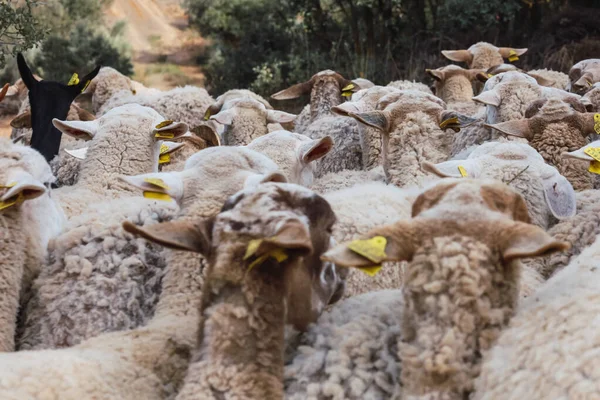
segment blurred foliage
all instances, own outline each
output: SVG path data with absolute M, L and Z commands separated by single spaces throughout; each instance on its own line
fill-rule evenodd
M 425 79 L 424 69 L 442 66 L 450 63 L 440 55 L 440 50 L 466 48 L 479 41 L 486 41 L 500 46 L 529 47 L 529 53 L 518 63 L 520 67 L 529 68 L 545 66 L 564 71 L 586 54 L 595 51 L 600 37 L 600 3 L 596 0 L 280 0 L 186 0 L 190 21 L 212 44 L 202 63 L 209 89 L 216 94 L 233 88 L 248 87 L 267 95 L 294 83 L 305 80 L 322 69 L 334 69 L 349 78 L 364 77 L 383 84 L 396 79 Z
M 34 15 L 34 9 L 39 6 L 41 2 L 32 0 L 19 1 L 17 0 L 2 0 L 0 3 L 0 68 L 4 67 L 7 56 L 16 56 L 17 52 L 22 52 L 33 47 L 46 35 L 47 30 L 39 18 Z
M 110 29 L 104 28 L 103 8 L 110 4 L 112 0 L 48 0 L 37 2 L 26 0 L 29 12 L 29 23 L 36 23 L 43 35 L 39 35 L 27 42 L 27 46 L 22 46 L 15 51 L 23 51 L 35 45 L 39 46 L 25 54 L 34 72 L 46 79 L 68 82 L 73 72 L 87 73 L 100 64 L 113 67 L 128 75 L 133 75 L 133 66 L 130 59 L 132 52 L 124 38 L 125 21 L 118 22 Z M 8 59 L 5 68 L 0 71 L 0 82 L 13 82 L 19 77 L 14 59 Z M 4 3 L 0 0 L 0 22 L 3 14 Z M 0 67 L 4 66 L 2 60 L 2 48 L 0 52 Z

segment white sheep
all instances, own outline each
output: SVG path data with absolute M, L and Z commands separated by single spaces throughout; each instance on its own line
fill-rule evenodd
M 80 97 L 83 98 L 91 98 L 92 111 L 98 114 L 103 107 L 113 96 L 124 97 L 137 94 L 137 89 L 141 84 L 134 85 L 134 81 L 113 68 L 109 67 L 102 67 L 96 77 L 89 84 Z M 149 89 L 142 89 L 142 92 Z
M 18 311 L 27 300 L 32 282 L 39 272 L 46 253 L 48 242 L 62 230 L 66 221 L 63 211 L 50 195 L 50 186 L 55 179 L 44 157 L 36 151 L 28 147 L 13 144 L 7 139 L 0 139 L 0 217 L 3 227 L 2 239 L 0 243 L 2 247 L 2 274 L 0 274 L 0 284 L 3 293 L 0 297 L 0 352 L 6 352 L 15 350 L 14 341 Z
M 116 177 L 121 174 L 132 175 L 148 172 L 157 171 L 162 138 L 175 139 L 188 131 L 187 124 L 168 121 L 163 125 L 164 118 L 151 108 L 133 104 L 129 104 L 114 109 L 95 121 L 65 121 L 53 120 L 54 125 L 65 134 L 90 141 L 88 153 L 81 166 L 79 178 L 74 186 L 64 187 L 55 191 L 56 198 L 63 207 L 68 217 L 82 214 L 85 210 L 92 211 L 94 204 L 103 200 L 134 195 L 129 188 L 116 182 Z
M 596 82 L 600 82 L 600 59 L 586 59 L 579 62 L 572 66 L 569 72 L 569 90 L 575 93 L 583 94 L 590 90 Z
M 467 50 L 443 50 L 442 53 L 448 60 L 466 63 L 470 69 L 487 69 L 504 63 L 503 59 L 509 59 L 510 62 L 516 61 L 522 55 L 527 52 L 527 48 L 520 49 L 516 49 L 504 47 L 499 48 L 489 43 L 483 42 L 479 42 L 469 47 Z
M 598 297 L 598 287 L 600 283 L 600 242 L 597 237 L 595 242 L 538 290 L 535 295 L 521 303 L 509 326 L 503 331 L 494 347 L 484 357 L 479 378 L 476 382 L 473 399 L 479 400 L 530 399 L 556 399 L 597 398 L 600 394 L 597 350 L 600 344 L 600 329 L 598 315 L 600 304 Z
M 401 291 L 376 292 L 349 299 L 326 312 L 301 339 L 297 352 L 286 364 L 284 377 L 287 399 L 322 398 L 342 399 L 437 398 L 466 398 L 471 391 L 481 363 L 481 353 L 492 347 L 501 331 L 508 323 L 517 305 L 520 258 L 561 250 L 567 247 L 565 243 L 554 240 L 541 229 L 528 223 L 526 206 L 520 196 L 497 181 L 444 180 L 420 195 L 413 205 L 412 219 L 375 229 L 363 237 L 370 242 L 356 241 L 336 246 L 322 257 L 341 266 L 372 269 L 384 261 L 407 261 L 404 286 Z

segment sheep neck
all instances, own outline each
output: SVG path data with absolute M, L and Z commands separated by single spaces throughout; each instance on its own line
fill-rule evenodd
M 471 103 L 473 95 L 473 87 L 468 77 L 456 73 L 454 76 L 450 76 L 442 83 L 437 85 L 436 89 L 440 98 L 449 105 L 453 103 Z
M 405 300 L 401 326 L 402 331 L 399 355 L 402 360 L 401 378 L 408 394 L 419 395 L 434 392 L 447 394 L 444 398 L 461 399 L 473 390 L 473 381 L 479 375 L 482 352 L 491 348 L 513 314 L 518 300 L 518 290 L 519 262 L 503 264 L 498 254 L 476 238 L 485 236 L 485 228 L 475 227 L 475 231 L 483 231 L 470 236 L 449 233 L 460 229 L 453 226 L 446 230 L 448 222 L 434 221 L 427 235 L 432 235 L 423 242 L 406 270 L 403 294 Z M 440 236 L 441 229 L 447 232 Z
M 331 110 L 331 108 L 342 103 L 341 93 L 339 85 L 336 80 L 325 80 L 315 83 L 311 92 L 310 110 L 311 116 L 311 122 L 326 116 L 334 116 Z
M 264 116 L 257 110 L 241 110 L 233 119 L 232 124 L 227 127 L 224 133 L 224 141 L 226 145 L 233 146 L 243 146 L 247 145 L 257 138 L 267 134 L 268 132 L 267 122 Z
M 192 381 L 193 390 L 198 397 L 217 398 L 222 395 L 248 399 L 267 399 L 283 398 L 283 360 L 286 286 L 284 268 L 273 260 L 268 260 L 248 272 L 248 263 L 241 260 L 244 249 L 238 246 L 237 251 L 220 252 L 214 265 L 209 266 L 202 302 L 199 346 L 188 374 L 188 381 Z M 218 386 L 213 382 L 219 382 Z

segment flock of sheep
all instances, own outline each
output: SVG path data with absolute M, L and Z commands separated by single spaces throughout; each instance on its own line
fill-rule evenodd
M 12 139 L 0 139 L 0 251 L 0 400 L 9 399 L 392 399 L 600 399 L 600 240 L 600 141 L 594 141 L 600 132 L 600 59 L 582 60 L 567 74 L 547 70 L 523 71 L 512 65 L 527 49 L 499 48 L 481 41 L 467 50 L 443 51 L 445 58 L 468 65 L 468 70 L 453 64 L 429 71 L 434 90 L 419 82 L 397 81 L 381 87 L 361 78 L 352 81 L 329 69 L 270 97 L 279 101 L 310 95 L 310 102 L 298 116 L 274 109 L 267 100 L 248 90 L 231 90 L 214 99 L 202 88 L 188 86 L 165 91 L 148 88 L 106 66 L 80 78 L 76 73 L 68 84 L 46 81 L 32 74 L 21 54 L 17 57 L 21 79 L 1 92 L 5 112 L 14 113 Z

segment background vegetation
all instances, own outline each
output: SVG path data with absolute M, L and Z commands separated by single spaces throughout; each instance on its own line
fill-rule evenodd
M 111 66 L 128 75 L 133 74 L 133 67 L 130 60 L 130 52 L 123 38 L 124 23 L 117 24 L 110 31 L 103 27 L 103 9 L 112 0 L 46 0 L 42 1 L 28 0 L 0 0 L 0 27 L 4 27 L 0 32 L 0 82 L 13 82 L 19 78 L 14 54 L 30 49 L 37 44 L 38 48 L 28 52 L 26 57 L 33 70 L 45 78 L 64 82 L 68 81 L 73 72 L 87 73 L 100 63 L 107 66 Z
M 518 65 L 524 68 L 546 67 L 567 72 L 573 63 L 585 58 L 600 58 L 600 2 L 596 0 L 185 0 L 191 22 L 212 43 L 204 57 L 197 60 L 203 67 L 208 88 L 216 94 L 232 88 L 249 87 L 263 94 L 269 94 L 289 85 L 307 79 L 318 70 L 333 69 L 350 78 L 364 77 L 381 84 L 398 79 L 425 79 L 424 70 L 449 64 L 440 54 L 440 50 L 467 48 L 477 41 L 487 41 L 500 46 L 528 47 L 529 51 Z

